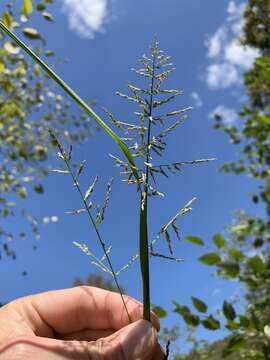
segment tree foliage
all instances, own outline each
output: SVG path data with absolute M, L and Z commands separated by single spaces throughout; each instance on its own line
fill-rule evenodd
M 255 190 L 251 199 L 261 210 L 262 216 L 254 216 L 242 211 L 238 211 L 233 222 L 227 229 L 226 235 L 216 234 L 213 238 L 213 250 L 199 257 L 199 261 L 205 264 L 216 268 L 216 275 L 227 280 L 234 279 L 238 281 L 245 290 L 245 302 L 241 301 L 242 306 L 237 306 L 225 300 L 221 309 L 223 316 L 220 320 L 216 319 L 210 314 L 202 316 L 192 312 L 185 306 L 176 304 L 176 310 L 182 317 L 188 325 L 194 328 L 201 325 L 210 330 L 214 330 L 224 326 L 231 333 L 227 338 L 219 342 L 195 349 L 184 359 L 221 359 L 219 358 L 265 360 L 270 358 L 270 268 L 270 254 L 269 250 L 270 236 L 270 74 L 270 21 L 270 0 L 248 0 L 244 14 L 243 35 L 243 45 L 247 45 L 257 49 L 259 55 L 255 61 L 252 68 L 244 74 L 244 82 L 248 96 L 248 101 L 239 114 L 239 122 L 232 126 L 224 125 L 220 116 L 216 117 L 215 127 L 224 131 L 229 135 L 230 141 L 240 147 L 241 156 L 240 160 L 224 164 L 221 170 L 231 173 L 247 175 L 255 180 Z M 199 321 L 190 323 L 190 313 L 194 317 L 199 316 Z
M 19 210 L 16 198 L 23 199 L 27 198 L 29 191 L 33 189 L 37 194 L 44 194 L 42 179 L 48 172 L 48 165 L 47 160 L 53 148 L 53 144 L 48 134 L 47 128 L 61 129 L 62 134 L 69 139 L 81 141 L 90 136 L 93 130 L 89 125 L 89 121 L 84 115 L 74 116 L 67 113 L 70 105 L 64 95 L 58 93 L 53 84 L 43 72 L 20 49 L 2 33 L 0 33 L 0 153 L 1 160 L 0 173 L 0 217 L 7 218 L 14 216 Z M 19 8 L 17 3 L 9 1 L 1 1 L 2 12 L 1 19 L 6 26 L 13 30 L 22 34 L 35 52 L 49 61 L 55 64 L 59 62 L 54 53 L 48 46 L 46 40 L 32 24 L 32 18 L 33 12 L 49 23 L 53 23 L 53 16 L 49 11 L 53 0 L 45 0 L 35 4 L 30 0 L 24 0 Z M 8 241 L 18 237 L 24 238 L 26 234 L 20 230 L 18 233 L 10 232 L 7 226 L 2 226 L 0 230 L 0 244 L 2 252 L 15 258 L 15 253 L 11 249 Z M 30 221 L 35 236 L 39 237 L 36 218 L 23 210 L 26 219 Z

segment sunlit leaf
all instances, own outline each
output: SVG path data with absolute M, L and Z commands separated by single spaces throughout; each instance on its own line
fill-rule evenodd
M 32 0 L 23 0 L 23 4 L 22 11 L 23 15 L 25 15 L 27 17 L 32 13 L 33 9 Z
M 44 11 L 46 8 L 46 4 L 45 4 L 42 2 L 41 2 L 37 4 L 36 7 L 37 11 Z
M 215 245 L 219 248 L 223 248 L 226 244 L 226 241 L 221 234 L 215 234 L 213 238 L 213 241 Z
M 247 265 L 250 269 L 251 269 L 256 273 L 263 273 L 265 271 L 266 267 L 264 263 L 261 258 L 257 255 L 248 260 Z
M 36 29 L 28 27 L 23 29 L 23 33 L 27 38 L 35 40 L 36 39 L 40 39 L 40 35 L 38 31 Z
M 24 186 L 21 186 L 17 187 L 17 193 L 20 197 L 24 199 L 25 198 L 27 197 L 27 191 L 25 187 Z
M 10 54 L 15 55 L 19 54 L 20 50 L 20 48 L 12 43 L 8 41 L 9 42 L 5 42 L 4 47 L 3 45 L 4 50 Z
M 36 192 L 40 194 L 43 194 L 44 193 L 44 189 L 42 185 L 41 184 L 37 184 L 37 186 L 36 184 L 34 188 L 35 192 Z
M 175 302 L 174 303 L 175 307 L 174 312 L 178 313 L 188 325 L 195 327 L 199 325 L 200 324 L 200 320 L 198 316 L 191 313 L 190 309 L 186 306 L 184 306 Z
M 167 317 L 168 314 L 166 310 L 159 306 L 154 306 L 156 307 L 152 308 L 152 310 L 158 317 L 159 318 L 163 318 Z
M 184 239 L 185 240 L 193 244 L 200 246 L 204 246 L 204 241 L 200 238 L 196 236 L 185 236 Z
M 248 328 L 250 323 L 250 321 L 246 316 L 242 315 L 240 315 L 239 318 L 240 325 L 245 328 Z
M 202 325 L 207 329 L 212 330 L 218 330 L 220 327 L 220 322 L 211 315 L 209 316 L 205 319 L 201 321 Z
M 0 61 L 0 74 L 4 71 L 5 67 L 5 64 L 4 63 Z
M 233 307 L 229 302 L 225 301 L 224 300 L 223 307 L 223 312 L 226 318 L 229 320 L 233 321 L 235 319 L 236 315 L 236 313 Z
M 203 263 L 210 266 L 216 265 L 220 263 L 221 259 L 219 255 L 217 253 L 213 252 L 209 252 L 201 256 L 198 260 Z
M 230 339 L 226 347 L 223 352 L 223 356 L 227 356 L 236 351 L 242 348 L 245 344 L 245 340 L 243 336 L 237 334 L 230 338 Z
M 240 271 L 240 267 L 238 263 L 232 262 L 223 262 L 219 264 L 220 272 L 221 275 L 230 278 L 236 278 L 238 275 Z
M 199 312 L 204 313 L 206 312 L 208 307 L 207 306 L 203 301 L 195 297 L 192 297 L 192 302 L 194 306 Z
M 44 18 L 45 19 L 50 22 L 53 22 L 54 20 L 54 19 L 51 13 L 50 13 L 46 11 L 45 10 L 42 14 L 42 15 Z
M 4 12 L 2 19 L 3 19 L 3 23 L 9 28 L 11 27 L 13 22 L 13 18 L 9 12 Z
M 231 247 L 229 250 L 229 253 L 235 260 L 240 261 L 244 259 L 245 257 L 243 253 L 239 249 L 235 247 Z
M 264 328 L 264 332 L 266 336 L 270 338 L 270 325 L 265 325 Z

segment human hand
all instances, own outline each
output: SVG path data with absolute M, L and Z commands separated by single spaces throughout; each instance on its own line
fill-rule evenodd
M 152 314 L 152 324 L 142 319 L 142 304 L 129 297 L 124 296 L 128 311 L 133 322 L 130 324 L 120 296 L 116 293 L 92 287 L 84 286 L 69 289 L 53 291 L 25 297 L 13 301 L 0 309 L 0 360 L 93 360 L 111 360 L 162 360 L 164 355 L 157 341 L 156 333 L 159 329 L 158 319 Z

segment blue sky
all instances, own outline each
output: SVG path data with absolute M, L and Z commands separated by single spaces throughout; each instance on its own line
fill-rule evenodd
M 217 112 L 223 114 L 225 123 L 240 123 L 237 113 L 245 99 L 241 73 L 250 67 L 256 54 L 254 50 L 241 48 L 237 40 L 240 32 L 243 3 L 236 1 L 144 0 L 131 1 L 127 0 L 59 0 L 49 8 L 56 21 L 52 24 L 43 23 L 38 15 L 34 15 L 30 24 L 39 27 L 40 32 L 47 39 L 49 46 L 59 57 L 68 59 L 67 64 L 55 65 L 57 71 L 84 99 L 97 99 L 96 111 L 102 116 L 101 106 L 105 106 L 122 119 L 128 119 L 134 109 L 115 95 L 116 90 L 125 91 L 128 79 L 136 83 L 137 79 L 130 69 L 138 65 L 137 60 L 146 51 L 155 37 L 160 41 L 160 47 L 170 55 L 177 70 L 167 81 L 167 88 L 183 89 L 185 93 L 172 104 L 173 109 L 192 105 L 193 109 L 188 118 L 170 138 L 168 149 L 165 154 L 166 161 L 181 161 L 202 158 L 217 157 L 215 162 L 185 168 L 182 173 L 160 181 L 160 189 L 166 193 L 165 199 L 155 199 L 150 204 L 150 233 L 152 239 L 164 223 L 182 206 L 195 195 L 198 199 L 194 204 L 193 211 L 178 221 L 182 235 L 197 235 L 203 238 L 210 248 L 213 234 L 224 231 L 225 226 L 231 223 L 235 209 L 245 209 L 253 213 L 257 210 L 251 206 L 247 193 L 253 190 L 253 184 L 245 177 L 221 174 L 218 170 L 219 165 L 237 158 L 237 147 L 231 145 L 224 134 L 213 129 L 212 115 Z M 45 196 L 33 194 L 23 204 L 41 219 L 45 217 L 58 216 L 60 221 L 41 226 L 41 238 L 36 251 L 32 251 L 33 240 L 18 241 L 13 243 L 18 255 L 16 262 L 4 258 L 0 264 L 2 273 L 5 279 L 0 291 L 2 301 L 35 292 L 71 286 L 76 276 L 85 277 L 96 270 L 90 263 L 90 259 L 73 246 L 72 241 L 86 242 L 95 253 L 100 254 L 96 239 L 85 217 L 69 217 L 63 212 L 80 206 L 79 199 L 68 178 L 52 173 L 45 181 Z M 101 179 L 95 195 L 96 201 L 102 202 L 106 183 L 112 175 L 115 179 L 111 200 L 102 232 L 105 241 L 112 246 L 112 259 L 116 268 L 121 267 L 137 251 L 138 237 L 138 202 L 135 191 L 123 184 L 107 153 L 119 154 L 113 142 L 101 130 L 82 147 L 74 150 L 76 160 L 87 160 L 87 167 L 82 182 L 85 188 L 97 173 Z M 174 243 L 175 255 L 184 259 L 183 263 L 177 264 L 158 259 L 151 260 L 151 290 L 153 303 L 172 310 L 171 299 L 190 305 L 190 296 L 197 296 L 208 302 L 214 312 L 227 296 L 234 294 L 236 285 L 222 282 L 211 276 L 211 270 L 199 264 L 196 259 L 204 251 L 182 241 Z M 138 299 L 142 298 L 138 263 L 120 276 L 120 281 L 131 295 Z M 25 226 L 22 219 L 16 218 L 10 225 L 16 229 Z M 177 322 L 178 318 L 171 315 L 165 324 Z M 203 332 L 203 337 L 214 338 L 209 333 Z M 23 270 L 28 271 L 28 276 L 20 277 Z M 166 247 L 160 243 L 160 248 L 166 252 Z M 50 161 L 57 163 L 56 157 Z

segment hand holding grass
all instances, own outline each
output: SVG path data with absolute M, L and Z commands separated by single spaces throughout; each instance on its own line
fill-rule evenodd
M 13 358 L 35 360 L 84 360 L 94 359 L 145 360 L 156 360 L 163 359 L 163 354 L 157 342 L 156 332 L 159 328 L 159 323 L 156 317 L 152 315 L 153 328 L 150 323 L 142 319 L 143 305 L 128 296 L 125 300 L 133 322 L 130 324 L 119 294 L 96 288 L 86 286 L 69 289 L 48 292 L 18 299 L 3 307 L 0 311 L 0 359 L 4 360 Z

